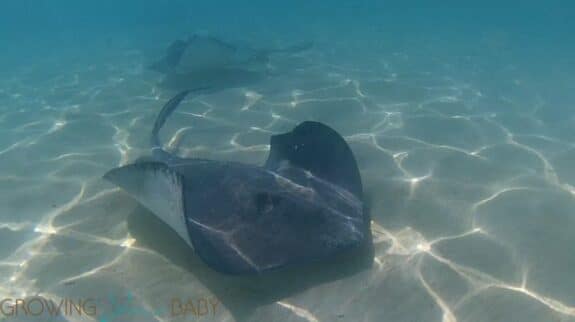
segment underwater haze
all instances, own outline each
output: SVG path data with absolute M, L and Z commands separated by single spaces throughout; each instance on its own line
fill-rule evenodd
M 119 1 L 1 0 L 0 11 L 0 321 L 125 321 L 462 322 L 575 322 L 575 9 L 573 1 L 373 1 L 243 1 L 125 0 Z M 357 159 L 371 215 L 374 255 L 368 266 L 352 257 L 304 268 L 260 276 L 228 276 L 211 270 L 169 230 L 134 200 L 101 177 L 110 169 L 131 163 L 149 151 L 149 137 L 157 112 L 178 90 L 149 67 L 174 40 L 200 34 L 255 48 L 282 48 L 301 43 L 313 44 L 307 51 L 269 57 L 263 78 L 213 79 L 215 90 L 183 102 L 161 133 L 166 146 L 180 155 L 263 165 L 269 149 L 269 136 L 289 131 L 299 123 L 308 120 L 326 123 L 345 137 Z M 57 314 L 49 308 L 54 303 L 62 309 Z

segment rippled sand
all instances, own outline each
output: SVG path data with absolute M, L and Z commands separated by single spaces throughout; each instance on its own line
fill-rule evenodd
M 359 58 L 353 54 L 367 52 L 349 45 L 332 48 L 322 46 L 299 56 L 272 63 L 279 73 L 262 82 L 185 101 L 163 130 L 164 141 L 183 155 L 233 160 L 258 164 L 264 163 L 270 135 L 287 131 L 303 119 L 326 122 L 345 136 L 357 157 L 372 210 L 375 256 L 371 267 L 347 273 L 335 265 L 260 279 L 222 276 L 209 270 L 129 197 L 100 178 L 110 168 L 130 162 L 147 152 L 149 134 L 156 112 L 173 93 L 156 87 L 158 76 L 142 69 L 147 57 L 137 49 L 110 50 L 100 55 L 71 55 L 68 61 L 57 55 L 27 66 L 18 66 L 0 79 L 0 298 L 28 298 L 39 295 L 52 300 L 98 298 L 98 317 L 72 315 L 52 319 L 56 321 L 386 321 L 575 321 L 575 251 L 575 190 L 573 117 L 546 118 L 544 112 L 550 105 L 528 86 L 519 71 L 493 68 L 493 74 L 472 56 L 458 61 L 437 57 L 421 62 L 426 52 L 372 51 Z M 183 311 L 173 305 L 179 300 L 201 304 L 201 299 L 219 302 L 214 312 Z M 127 297 L 123 312 L 109 296 Z M 35 320 L 22 314 L 0 319 L 24 321 Z

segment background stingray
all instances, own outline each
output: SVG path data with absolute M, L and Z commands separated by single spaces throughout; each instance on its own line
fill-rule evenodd
M 243 45 L 235 45 L 215 37 L 202 35 L 194 35 L 186 40 L 175 40 L 167 49 L 164 57 L 150 65 L 150 69 L 166 74 L 173 73 L 184 74 L 207 70 L 226 68 L 262 69 L 269 60 L 270 56 L 276 54 L 291 54 L 296 53 L 310 49 L 312 46 L 312 42 L 304 42 L 283 48 L 258 49 Z
M 211 267 L 220 272 L 232 274 L 258 273 L 325 260 L 342 253 L 371 243 L 370 218 L 364 207 L 360 175 L 353 154 L 344 139 L 332 129 L 318 122 L 303 122 L 287 133 L 272 136 L 270 156 L 265 166 L 261 167 L 235 162 L 188 158 L 181 158 L 162 149 L 157 134 L 167 118 L 190 91 L 184 91 L 172 98 L 161 110 L 152 130 L 151 140 L 153 156 L 142 159 L 135 163 L 111 170 L 103 177 L 122 188 L 171 227 Z
M 247 85 L 263 79 L 269 75 L 268 65 L 271 55 L 292 54 L 307 50 L 312 46 L 312 42 L 304 42 L 283 48 L 258 49 L 243 45 L 232 44 L 211 36 L 199 35 L 194 35 L 185 40 L 176 40 L 167 48 L 165 56 L 150 65 L 150 69 L 164 74 L 164 78 L 160 85 L 166 88 L 182 91 L 189 88 L 204 87 L 209 87 L 214 90 Z

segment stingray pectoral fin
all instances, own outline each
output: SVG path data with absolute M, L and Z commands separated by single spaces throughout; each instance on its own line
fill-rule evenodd
M 108 180 L 122 189 L 135 199 L 142 205 L 148 209 L 157 217 L 171 227 L 182 238 L 193 248 L 185 221 L 185 205 L 183 197 L 183 181 L 181 175 L 176 172 L 165 164 L 158 162 L 141 161 L 133 164 L 120 167 L 111 170 L 104 175 L 104 179 Z
M 355 195 L 359 200 L 363 200 L 362 182 L 356 160 L 351 149 L 341 135 L 333 129 L 323 123 L 311 121 L 305 121 L 298 125 L 290 132 L 271 136 L 270 151 L 265 167 L 274 172 L 281 171 L 282 165 L 287 164 L 309 171 L 314 175 L 335 185 L 345 189 Z

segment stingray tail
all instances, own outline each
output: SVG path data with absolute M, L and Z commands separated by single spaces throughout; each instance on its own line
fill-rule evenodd
M 185 90 L 179 93 L 170 99 L 163 107 L 159 113 L 155 121 L 150 138 L 150 142 L 152 149 L 153 156 L 163 159 L 171 154 L 163 150 L 163 149 L 159 139 L 159 132 L 162 127 L 168 118 L 179 105 L 184 98 L 191 92 L 200 92 L 207 89 L 207 87 L 194 88 L 196 89 Z

